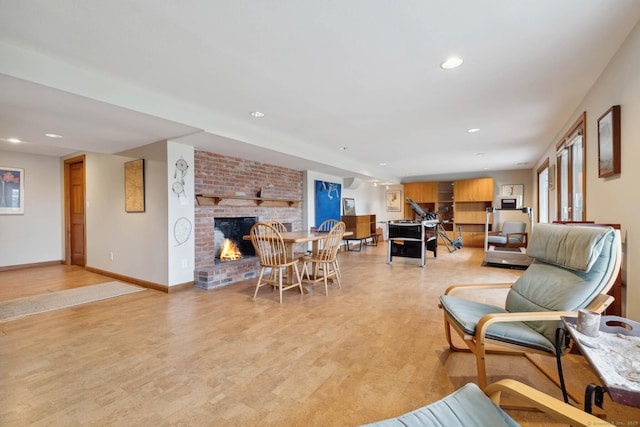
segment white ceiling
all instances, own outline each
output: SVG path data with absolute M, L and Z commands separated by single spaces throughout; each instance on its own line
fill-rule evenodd
M 59 156 L 78 151 L 114 153 L 168 138 L 206 150 L 295 168 L 394 182 L 439 174 L 531 168 L 552 141 L 640 18 L 640 0 L 345 0 L 341 1 L 287 0 L 109 0 L 0 0 L 0 149 Z M 450 55 L 460 55 L 465 63 L 456 70 L 443 71 L 438 65 Z M 53 141 L 42 134 L 55 132 L 64 138 Z M 265 112 L 263 119 L 251 118 L 250 111 Z M 8 144 L 6 138 L 20 138 L 25 144 Z M 468 128 L 481 128 L 479 133 L 467 134 Z

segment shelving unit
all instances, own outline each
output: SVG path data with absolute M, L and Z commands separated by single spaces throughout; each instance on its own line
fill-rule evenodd
M 494 182 L 493 178 L 472 179 L 452 181 L 420 182 L 408 183 L 404 185 L 405 197 L 409 197 L 421 207 L 425 212 L 439 212 L 444 230 L 452 240 L 457 239 L 459 226 L 461 230 L 464 245 L 482 247 L 484 243 L 485 210 L 493 206 L 494 194 Z M 405 202 L 405 219 L 412 220 L 416 219 L 411 205 Z
M 493 178 L 479 178 L 481 179 L 459 180 L 454 182 L 454 194 L 455 216 L 454 222 L 455 232 L 461 230 L 463 244 L 467 246 L 480 247 L 484 246 L 485 226 L 487 208 L 493 207 L 494 191 L 494 182 Z
M 358 252 L 362 249 L 363 244 L 367 244 L 367 240 L 371 238 L 373 242 L 377 245 L 376 220 L 376 214 L 368 214 L 366 215 L 346 215 L 341 217 L 341 221 L 345 223 L 345 231 L 351 231 L 354 235 L 344 238 L 347 242 L 346 250 L 350 250 L 349 241 L 359 241 Z
M 414 183 L 408 183 L 404 185 L 405 207 L 405 219 L 412 220 L 417 219 L 410 204 L 406 202 L 406 197 L 410 198 L 422 208 L 426 212 L 433 212 L 436 210 L 437 188 L 437 182 L 416 182 Z
M 196 199 L 199 206 L 237 205 L 253 205 L 267 207 L 298 207 L 301 200 L 267 198 L 229 195 L 217 195 L 197 194 Z
M 341 217 L 341 220 L 346 224 L 346 231 L 350 231 L 354 234 L 348 239 L 358 240 L 370 238 L 372 235 L 376 233 L 376 214 L 368 214 L 366 215 L 346 215 Z
M 437 195 L 436 210 L 440 213 L 440 217 L 443 222 L 443 227 L 452 238 L 451 232 L 453 232 L 454 210 L 454 181 L 442 181 L 437 183 Z

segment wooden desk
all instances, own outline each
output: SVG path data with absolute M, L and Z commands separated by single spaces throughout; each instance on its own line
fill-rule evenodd
M 604 385 L 613 402 L 633 407 L 640 408 L 640 323 L 635 322 L 618 316 L 601 316 L 599 337 L 591 337 L 584 335 L 577 331 L 576 326 L 577 317 L 562 317 L 562 321 L 580 351 L 585 357 Z M 589 399 L 585 399 L 585 406 L 590 405 L 590 395 Z M 598 400 L 598 393 L 596 389 L 596 403 Z M 630 329 L 618 325 L 627 325 Z
M 328 232 L 296 231 L 298 232 L 288 232 L 281 235 L 286 247 L 288 259 L 294 259 L 294 248 L 296 244 L 303 243 L 312 242 L 312 253 L 317 255 L 319 248 L 319 242 L 325 238 Z M 293 279 L 293 267 L 289 267 L 287 273 L 287 282 L 291 283 Z M 244 235 L 242 240 L 251 240 L 251 235 Z M 346 231 L 343 236 L 349 236 L 353 235 L 353 232 Z

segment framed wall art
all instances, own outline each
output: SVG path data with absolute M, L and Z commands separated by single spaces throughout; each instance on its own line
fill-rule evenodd
M 355 199 L 351 198 L 344 198 L 342 199 L 343 205 L 343 215 L 347 216 L 348 215 L 356 215 L 355 203 Z
M 144 171 L 144 159 L 139 159 L 125 163 L 125 208 L 126 212 L 145 212 L 145 194 Z
M 0 214 L 24 214 L 24 169 L 20 168 L 15 168 L 0 166 Z
M 510 196 L 513 195 L 523 195 L 524 191 L 524 185 L 522 184 L 503 184 L 501 187 L 500 195 Z
M 400 212 L 402 204 L 401 194 L 401 190 L 391 190 L 386 192 L 386 211 L 391 212 Z
M 319 226 L 323 222 L 328 219 L 333 219 L 340 220 L 341 185 L 342 184 L 316 180 L 315 183 L 315 224 Z
M 621 170 L 621 142 L 620 105 L 613 106 L 598 119 L 598 177 L 602 178 L 620 174 Z

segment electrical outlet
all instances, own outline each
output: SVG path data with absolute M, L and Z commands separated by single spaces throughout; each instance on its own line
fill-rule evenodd
M 112 262 L 114 259 L 114 253 L 112 252 L 111 253 L 110 251 L 109 258 Z

